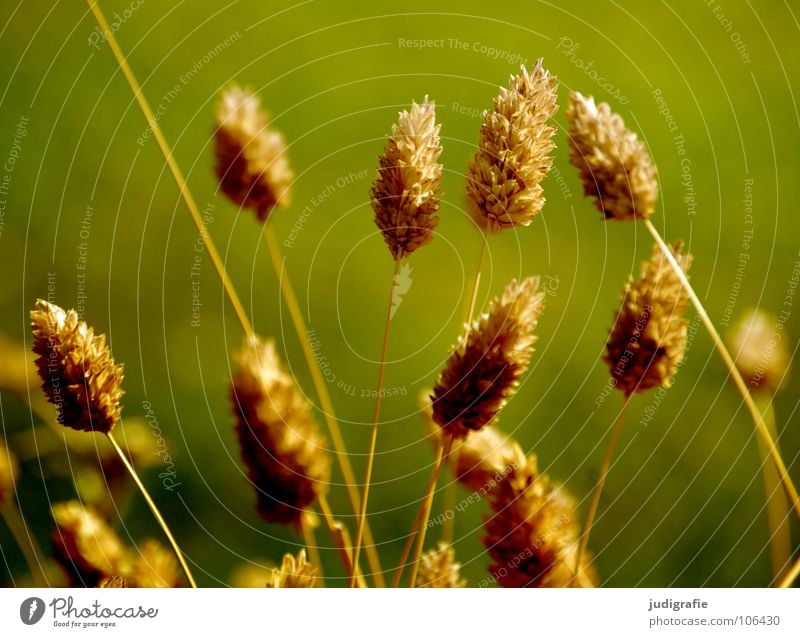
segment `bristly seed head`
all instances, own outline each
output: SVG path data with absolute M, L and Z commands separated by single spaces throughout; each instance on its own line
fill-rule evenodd
M 107 433 L 119 422 L 121 408 L 123 366 L 115 364 L 107 344 L 105 335 L 98 335 L 80 319 L 74 310 L 65 311 L 58 306 L 39 299 L 31 313 L 31 323 L 34 340 L 33 351 L 37 356 L 36 365 L 46 397 L 56 407 L 58 423 L 77 430 Z
M 466 587 L 466 580 L 460 575 L 461 564 L 455 560 L 455 552 L 452 546 L 441 541 L 436 548 L 430 549 L 422 555 L 417 578 L 417 587 L 422 588 L 462 588 Z
M 539 473 L 535 456 L 531 453 L 521 465 L 511 469 L 506 476 L 489 494 L 491 513 L 485 520 L 485 535 L 482 539 L 492 560 L 489 570 L 494 580 L 502 587 L 515 588 L 556 587 L 594 587 L 595 574 L 589 563 L 589 556 L 585 556 L 576 576 L 575 571 L 579 533 L 576 517 L 576 504 L 563 487 L 554 486 L 546 475 Z
M 522 67 L 520 75 L 511 76 L 508 88 L 501 88 L 491 111 L 484 111 L 477 152 L 467 167 L 467 193 L 470 199 L 473 216 L 482 228 L 494 231 L 512 227 L 527 226 L 541 210 L 545 202 L 541 183 L 549 171 L 553 161 L 550 154 L 555 147 L 553 139 L 557 127 L 547 124 L 557 110 L 557 78 L 544 69 L 540 58 L 530 74 Z
M 614 386 L 627 394 L 644 391 L 657 386 L 669 387 L 683 357 L 687 341 L 688 323 L 683 315 L 689 302 L 687 294 L 678 277 L 659 247 L 655 244 L 651 260 L 642 263 L 639 280 L 630 279 L 625 289 L 621 306 L 607 343 L 605 359 L 610 369 Z M 688 271 L 692 258 L 690 254 L 682 255 L 683 242 L 677 242 L 672 249 L 673 255 L 684 272 Z
M 511 396 L 516 392 L 520 378 L 528 368 L 535 340 L 534 331 L 544 304 L 544 293 L 539 291 L 539 277 L 531 277 L 518 284 L 515 279 L 508 285 L 501 296 L 490 303 L 488 311 L 469 325 L 449 357 L 433 390 L 433 420 L 453 438 L 462 438 L 492 422 Z
M 301 549 L 296 557 L 290 554 L 285 554 L 282 561 L 281 568 L 273 570 L 271 577 L 266 584 L 266 588 L 312 588 L 316 587 L 318 578 L 318 572 L 317 568 L 307 561 L 305 549 Z
M 656 171 L 647 148 L 634 132 L 629 130 L 620 116 L 612 112 L 607 102 L 596 105 L 593 98 L 574 92 L 570 96 L 570 104 L 566 114 L 571 126 L 569 131 L 570 159 L 581 175 L 586 196 L 595 198 L 594 204 L 606 219 L 629 220 L 648 218 L 653 211 L 658 195 L 658 185 Z
M 258 512 L 266 522 L 300 525 L 302 516 L 320 492 L 327 488 L 330 475 L 330 459 L 325 451 L 326 445 L 311 415 L 311 407 L 294 380 L 282 366 L 271 340 L 265 341 L 256 338 L 233 356 L 237 367 L 232 379 L 231 395 L 241 453 L 258 496 Z
M 215 168 L 221 189 L 236 205 L 253 210 L 261 222 L 265 222 L 274 207 L 287 207 L 291 202 L 291 186 L 294 175 L 289 165 L 286 145 L 283 135 L 269 126 L 269 115 L 261 106 L 260 99 L 251 90 L 232 85 L 222 94 L 216 113 L 215 146 L 216 164 Z
M 381 231 L 394 259 L 399 260 L 432 240 L 433 232 L 437 226 L 442 167 L 437 161 L 442 151 L 439 135 L 440 128 L 435 119 L 435 104 L 426 97 L 422 104 L 412 103 L 411 111 L 400 112 L 398 123 L 393 125 L 383 153 L 379 158 L 379 168 L 371 193 L 371 200 L 375 215 L 375 222 Z

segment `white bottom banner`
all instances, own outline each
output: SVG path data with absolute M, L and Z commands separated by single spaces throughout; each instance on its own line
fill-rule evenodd
M 116 636 L 173 635 L 182 630 L 198 630 L 198 636 L 238 630 L 266 635 L 344 634 L 358 637 L 454 634 L 461 636 L 523 634 L 566 635 L 583 634 L 639 637 L 650 634 L 800 636 L 800 589 L 605 589 L 583 590 L 523 589 L 401 589 L 397 590 L 295 589 L 170 589 L 1 589 L 0 594 L 0 635 L 112 635 Z

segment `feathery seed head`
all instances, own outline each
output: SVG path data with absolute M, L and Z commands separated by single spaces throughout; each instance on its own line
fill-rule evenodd
M 502 295 L 491 302 L 488 311 L 468 326 L 450 355 L 432 392 L 433 420 L 453 438 L 462 438 L 492 422 L 498 413 L 517 389 L 520 378 L 528 368 L 535 340 L 534 331 L 544 304 L 544 293 L 539 291 L 539 277 L 531 277 L 519 283 L 514 279 L 505 289 Z
M 502 479 L 507 473 L 523 465 L 526 459 L 524 453 L 518 443 L 500 432 L 493 426 L 488 426 L 468 437 L 458 446 L 458 454 L 451 454 L 455 459 L 455 471 L 457 479 L 466 486 L 479 493 L 487 493 L 497 481 Z
M 616 388 L 626 393 L 639 392 L 658 386 L 669 387 L 684 354 L 688 331 L 688 322 L 683 316 L 689 302 L 685 289 L 663 253 L 656 244 L 651 260 L 642 263 L 639 280 L 630 279 L 624 291 L 622 302 L 608 340 L 604 359 L 609 366 Z M 688 271 L 692 258 L 690 254 L 681 255 L 682 242 L 677 242 L 670 250 L 684 272 Z
M 736 364 L 746 383 L 753 389 L 777 391 L 785 382 L 789 371 L 790 355 L 785 339 L 785 333 L 778 332 L 778 319 L 773 315 L 759 309 L 754 309 L 741 316 L 734 326 L 729 336 L 730 346 L 736 360 Z
M 480 226 L 491 231 L 529 225 L 545 204 L 541 183 L 549 171 L 553 161 L 550 154 L 555 147 L 553 138 L 557 127 L 547 124 L 557 110 L 557 78 L 544 69 L 540 59 L 530 74 L 523 66 L 519 75 L 511 76 L 508 88 L 501 88 L 493 103 L 493 110 L 484 111 L 477 152 L 467 167 L 467 190 L 473 216 Z
M 311 413 L 311 407 L 294 380 L 282 366 L 271 340 L 263 341 L 257 338 L 240 350 L 234 357 L 237 368 L 232 378 L 231 394 L 242 457 L 248 468 L 250 478 L 257 491 L 259 512 L 266 522 L 299 525 L 304 511 L 327 485 L 330 475 L 330 460 L 325 451 L 325 440 L 319 433 Z
M 94 587 L 108 578 L 126 573 L 128 569 L 126 549 L 117 535 L 94 509 L 82 505 L 76 501 L 55 504 L 52 511 L 57 527 L 52 536 L 57 560 L 67 572 L 73 585 Z
M 535 587 L 569 587 L 573 578 L 579 532 L 575 516 L 576 504 L 562 487 L 552 485 L 546 475 L 539 473 L 535 456 L 531 454 L 522 465 L 510 471 L 508 475 L 490 494 L 491 515 L 485 521 L 486 536 L 482 539 L 492 560 L 489 571 L 500 586 L 512 588 Z M 593 587 L 594 574 L 588 563 L 584 561 L 575 580 L 575 585 L 582 587 Z
M 433 231 L 438 224 L 439 194 L 443 167 L 437 161 L 442 151 L 439 135 L 440 128 L 435 119 L 435 104 L 426 97 L 422 104 L 412 103 L 411 111 L 400 112 L 398 123 L 394 124 L 383 153 L 379 158 L 379 168 L 371 193 L 371 200 L 375 215 L 375 223 L 379 227 L 394 258 L 399 260 L 432 240 Z
M 596 105 L 593 98 L 572 92 L 567 117 L 571 125 L 569 132 L 570 160 L 580 173 L 584 186 L 584 195 L 595 198 L 594 204 L 606 219 L 629 220 L 648 218 L 653 211 L 658 196 L 658 185 L 656 171 L 648 150 L 636 134 L 627 128 L 621 116 L 612 112 L 607 102 Z
M 453 547 L 441 541 L 438 546 L 425 552 L 421 558 L 416 585 L 420 588 L 463 588 L 467 585 L 460 573 L 461 564 L 455 560 L 455 553 Z
M 61 424 L 77 430 L 107 433 L 120 421 L 123 367 L 115 364 L 107 344 L 105 335 L 98 335 L 80 319 L 74 310 L 66 311 L 55 305 L 39 299 L 30 315 L 34 340 L 33 351 L 37 355 L 36 364 L 44 392 L 57 411 L 57 420 Z
M 216 173 L 222 190 L 236 205 L 253 210 L 261 222 L 265 222 L 274 208 L 289 206 L 291 198 L 291 186 L 294 175 L 289 165 L 285 140 L 281 133 L 269 127 L 269 114 L 262 108 L 259 97 L 250 90 L 233 85 L 223 92 L 217 108 L 215 138 Z
M 180 567 L 173 553 L 155 539 L 147 539 L 142 542 L 138 549 L 132 550 L 132 578 L 136 586 L 142 588 L 175 588 L 181 585 Z
M 302 549 L 296 557 L 290 554 L 285 554 L 280 569 L 274 569 L 271 575 L 271 579 L 267 581 L 266 588 L 312 588 L 316 587 L 318 576 L 318 571 L 312 564 L 307 561 L 305 549 Z
M 0 506 L 11 499 L 15 491 L 16 478 L 19 470 L 17 461 L 14 455 L 0 437 Z

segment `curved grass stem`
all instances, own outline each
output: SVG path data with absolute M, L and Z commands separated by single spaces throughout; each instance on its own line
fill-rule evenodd
M 182 552 L 167 524 L 149 493 L 139 477 L 135 469 L 129 461 L 124 452 L 118 444 L 110 431 L 106 435 L 149 507 L 152 513 L 168 540 L 173 550 L 188 581 L 192 588 L 198 588 Z
M 586 551 L 591 531 L 614 453 L 616 449 L 623 426 L 626 411 L 632 397 L 633 393 L 626 393 L 621 407 L 614 421 L 609 439 L 599 473 L 597 483 L 593 491 L 592 497 L 580 538 L 574 570 L 576 579 L 580 574 L 582 561 Z
M 438 480 L 441 470 L 449 455 L 452 448 L 453 440 L 452 436 L 447 435 L 444 440 L 440 442 L 436 459 L 426 494 L 421 507 L 421 514 L 418 525 L 418 537 L 414 555 L 411 561 L 411 568 L 408 585 L 411 589 L 415 587 L 425 540 L 428 523 Z
M 354 566 L 358 568 L 360 552 L 364 534 L 369 493 L 372 477 L 377 440 L 385 374 L 385 366 L 388 347 L 395 285 L 395 281 L 400 269 L 400 259 L 395 259 L 390 285 L 390 290 L 379 363 L 378 379 L 376 385 L 376 397 L 374 406 L 366 470 L 361 505 L 357 521 L 357 528 L 354 549 Z M 355 578 L 351 578 L 351 588 L 356 585 Z
M 796 515 L 800 520 L 800 497 L 790 476 L 780 453 L 759 409 L 749 391 L 733 359 L 703 305 L 668 246 L 658 231 L 649 219 L 644 219 L 645 226 L 655 240 L 678 277 L 692 302 L 722 359 L 752 418 L 757 434 L 765 446 L 774 465 L 782 484 Z

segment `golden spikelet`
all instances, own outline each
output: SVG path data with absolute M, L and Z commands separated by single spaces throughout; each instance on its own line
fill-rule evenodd
M 534 587 L 567 587 L 571 585 L 590 587 L 594 585 L 594 574 L 590 565 L 584 560 L 573 585 L 579 530 L 576 521 L 576 504 L 563 488 L 552 484 L 547 476 L 539 473 L 535 456 L 531 454 L 521 466 L 512 470 L 508 475 L 490 494 L 491 515 L 485 521 L 485 535 L 482 539 L 492 561 L 488 569 L 499 586 L 511 588 Z
M 453 547 L 441 541 L 436 548 L 428 550 L 422 555 L 417 580 L 417 588 L 462 588 L 466 587 L 466 580 L 460 575 L 461 564 L 455 561 L 455 553 Z
M 305 509 L 311 505 L 318 493 L 326 488 L 330 474 L 330 460 L 325 451 L 325 440 L 320 434 L 311 414 L 311 407 L 294 380 L 283 368 L 280 363 L 272 341 L 263 341 L 256 338 L 236 354 L 234 358 L 237 368 L 232 378 L 231 396 L 237 422 L 236 429 L 243 459 L 249 470 L 249 476 L 257 492 L 259 513 L 266 522 L 299 525 Z
M 436 162 L 442 151 L 439 135 L 440 128 L 435 119 L 435 104 L 426 97 L 421 104 L 412 103 L 411 111 L 400 112 L 398 123 L 393 125 L 383 153 L 379 158 L 379 170 L 371 192 L 371 200 L 375 215 L 375 223 L 380 229 L 393 256 L 398 261 L 432 240 L 433 232 L 438 224 L 439 195 L 442 173 L 442 165 Z
M 499 432 L 494 426 L 488 426 L 465 439 L 459 446 L 454 468 L 457 479 L 463 484 L 474 491 L 484 495 L 488 493 L 499 480 L 512 470 L 521 466 L 525 461 L 525 455 L 518 443 Z
M 539 278 L 534 276 L 519 283 L 515 280 L 508 285 L 501 296 L 490 303 L 488 311 L 468 326 L 450 355 L 434 387 L 432 395 L 434 421 L 447 433 L 457 439 L 479 430 L 491 422 L 517 389 L 520 377 L 528 368 L 535 340 L 534 331 L 544 304 L 544 293 L 539 291 Z
M 574 92 L 570 96 L 570 103 L 566 114 L 569 122 L 570 162 L 580 171 L 586 196 L 595 198 L 594 204 L 606 219 L 629 220 L 648 218 L 653 211 L 658 196 L 658 185 L 656 171 L 647 148 L 635 133 L 626 128 L 624 121 L 618 114 L 613 113 L 607 103 L 596 105 L 593 98 Z
M 664 255 L 656 244 L 651 259 L 641 265 L 639 280 L 630 279 L 625 289 L 620 309 L 606 345 L 605 361 L 609 366 L 615 387 L 625 393 L 640 392 L 658 386 L 668 387 L 683 357 L 687 341 L 688 323 L 683 316 L 689 302 L 685 289 Z M 678 241 L 671 250 L 685 273 L 691 264 L 691 255 L 681 255 L 683 243 Z
M 128 588 L 128 584 L 126 578 L 119 575 L 107 577 L 98 583 L 98 588 Z
M 58 423 L 78 430 L 108 433 L 117 423 L 120 417 L 120 400 L 123 393 L 121 386 L 123 375 L 123 366 L 115 364 L 107 345 L 105 335 L 98 335 L 80 319 L 74 310 L 66 311 L 55 305 L 39 299 L 30 315 L 34 339 L 33 350 L 37 356 L 36 363 L 43 389 L 49 401 L 56 407 Z
M 312 588 L 316 587 L 318 576 L 318 571 L 312 564 L 307 561 L 305 549 L 302 549 L 295 558 L 292 554 L 286 554 L 282 561 L 281 567 L 272 571 L 271 577 L 266 584 L 266 588 Z
M 9 501 L 13 496 L 15 492 L 15 485 L 19 470 L 18 464 L 14 455 L 6 445 L 2 438 L 0 438 L 0 506 Z
M 261 106 L 260 99 L 250 90 L 233 85 L 223 92 L 217 108 L 215 136 L 216 173 L 222 190 L 236 205 L 253 210 L 260 221 L 265 222 L 275 206 L 285 207 L 290 204 L 293 173 L 289 165 L 284 137 L 278 132 L 269 127 L 269 115 Z
M 173 553 L 156 540 L 152 539 L 147 539 L 142 542 L 137 550 L 133 549 L 131 559 L 132 579 L 136 587 L 145 588 L 173 588 L 181 586 L 181 575 L 179 565 Z
M 740 317 L 731 330 L 728 340 L 738 368 L 746 383 L 753 389 L 773 392 L 777 390 L 786 382 L 789 369 L 790 355 L 785 339 L 785 333 L 778 329 L 778 319 L 773 315 L 759 309 L 753 309 Z
M 57 527 L 51 536 L 56 552 L 56 558 L 65 570 L 73 586 L 94 587 L 108 578 L 123 574 L 128 570 L 126 549 L 117 535 L 107 524 L 98 513 L 89 507 L 85 507 L 75 500 L 58 504 L 53 507 L 53 514 Z
M 492 111 L 484 111 L 477 152 L 467 168 L 467 189 L 473 216 L 480 226 L 489 231 L 529 225 L 545 204 L 541 183 L 549 171 L 553 161 L 550 153 L 556 147 L 552 139 L 557 127 L 547 124 L 557 110 L 557 78 L 544 69 L 541 58 L 529 74 L 523 66 L 519 75 L 511 76 L 508 88 L 501 88 Z

